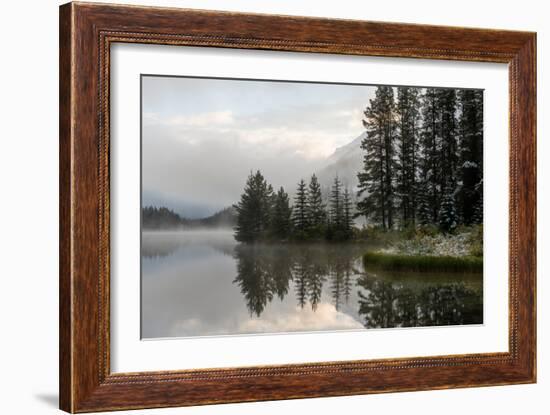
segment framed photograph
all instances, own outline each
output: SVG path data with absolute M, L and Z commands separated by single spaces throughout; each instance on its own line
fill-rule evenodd
M 528 383 L 536 382 L 536 106 L 536 34 L 525 32 L 98 4 L 70 3 L 60 7 L 60 407 L 69 413 Z

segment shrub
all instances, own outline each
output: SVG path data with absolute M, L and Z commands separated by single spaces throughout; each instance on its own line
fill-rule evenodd
M 420 225 L 416 230 L 416 236 L 419 237 L 427 236 L 434 237 L 440 233 L 439 228 L 434 225 Z

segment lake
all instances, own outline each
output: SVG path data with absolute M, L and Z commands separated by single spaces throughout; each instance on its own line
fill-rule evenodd
M 329 244 L 323 243 L 242 245 L 235 242 L 232 230 L 199 230 L 174 232 L 144 231 L 142 237 L 141 338 L 156 338 L 315 331 L 356 330 L 383 328 L 483 324 L 483 274 L 386 272 L 363 265 L 362 254 L 373 246 L 356 243 Z

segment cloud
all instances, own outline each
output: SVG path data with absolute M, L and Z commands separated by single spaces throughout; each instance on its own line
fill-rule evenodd
M 237 202 L 249 172 L 260 169 L 275 188 L 283 185 L 290 193 L 301 178 L 307 178 L 319 169 L 336 148 L 349 143 L 362 132 L 361 112 L 374 88 L 366 87 L 290 83 L 222 81 L 218 80 L 174 78 L 145 78 L 143 94 L 143 203 L 147 204 L 164 200 L 168 206 L 181 212 L 189 207 L 203 206 L 203 216 Z M 193 207 L 193 215 L 201 216 L 201 212 Z
M 295 307 L 285 314 L 267 313 L 261 319 L 257 318 L 251 318 L 244 321 L 239 325 L 237 332 L 244 333 L 278 333 L 304 331 L 318 331 L 364 329 L 363 325 L 350 316 L 339 311 L 332 304 L 326 303 L 320 303 L 315 312 L 310 308 L 305 308 Z
M 177 127 L 197 127 L 199 128 L 230 125 L 234 123 L 233 115 L 231 111 L 218 111 L 214 112 L 208 112 L 190 115 L 184 115 L 169 117 L 165 122 L 166 125 Z
M 170 337 L 177 337 L 199 335 L 223 335 L 269 333 L 287 333 L 344 330 L 359 330 L 364 329 L 363 325 L 351 316 L 337 310 L 331 303 L 321 303 L 314 312 L 309 306 L 304 308 L 296 307 L 286 307 L 286 309 L 279 309 L 275 312 L 268 310 L 259 318 L 242 315 L 238 316 L 233 315 L 232 318 L 222 318 L 214 325 L 197 317 L 193 317 L 175 321 L 170 329 Z

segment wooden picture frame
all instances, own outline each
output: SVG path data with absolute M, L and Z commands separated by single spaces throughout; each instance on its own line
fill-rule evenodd
M 70 3 L 60 7 L 60 405 L 67 412 L 83 412 L 329 396 L 527 383 L 536 381 L 536 33 L 313 18 L 81 3 Z M 510 216 L 509 221 L 509 352 L 394 359 L 294 364 L 276 366 L 135 373 L 110 373 L 110 282 L 109 103 L 110 46 L 116 42 L 267 50 L 506 63 L 509 67 Z

